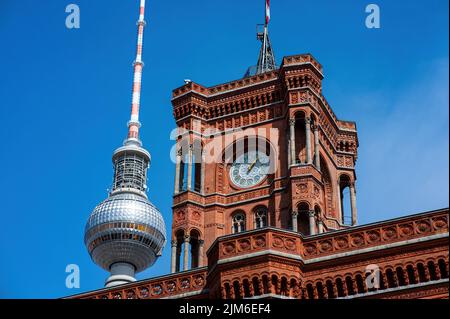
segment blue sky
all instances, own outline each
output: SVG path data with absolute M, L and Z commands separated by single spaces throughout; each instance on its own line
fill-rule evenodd
M 0 184 L 2 229 L 0 233 L 0 298 L 55 298 L 103 287 L 107 273 L 92 263 L 83 243 L 84 225 L 92 209 L 105 198 L 112 179 L 111 153 L 125 138 L 131 98 L 132 62 L 134 58 L 138 1 L 70 0 L 1 0 L 0 5 L 0 131 L 3 137 L 0 160 L 2 175 Z M 448 12 L 448 0 L 409 1 L 333 1 L 273 0 L 270 33 L 278 63 L 283 56 L 311 52 L 325 68 L 324 93 L 339 118 L 357 121 L 360 145 L 357 167 L 359 223 L 366 223 L 448 206 L 449 171 Z M 145 35 L 142 111 L 142 139 L 154 158 L 149 173 L 150 198 L 162 212 L 170 231 L 174 165 L 170 162 L 169 151 L 172 145 L 169 135 L 174 126 L 170 102 L 171 90 L 183 84 L 183 79 L 188 78 L 207 86 L 240 78 L 248 66 L 256 63 L 259 45 L 255 38 L 255 24 L 263 22 L 263 0 L 229 1 L 148 1 L 147 27 Z M 152 268 L 138 275 L 139 279 L 165 274 L 170 268 L 170 247 L 166 246 L 163 255 Z M 71 3 L 79 4 L 81 11 L 81 29 L 69 31 L 65 26 L 65 7 Z M 381 8 L 381 29 L 366 29 L 365 24 L 365 5 L 374 2 Z M 81 290 L 65 288 L 65 266 L 74 263 L 81 268 Z

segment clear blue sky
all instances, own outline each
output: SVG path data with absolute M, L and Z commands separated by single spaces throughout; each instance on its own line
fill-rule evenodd
M 111 153 L 125 138 L 131 96 L 132 62 L 134 58 L 138 0 L 118 1 L 94 0 L 0 0 L 0 129 L 2 140 L 0 162 L 2 170 L 0 187 L 2 230 L 0 234 L 0 297 L 39 298 L 60 297 L 102 287 L 108 274 L 92 263 L 83 243 L 84 225 L 93 207 L 106 197 L 112 178 Z M 311 52 L 325 68 L 324 93 L 339 118 L 357 121 L 360 145 L 357 167 L 359 222 L 366 223 L 448 206 L 449 164 L 448 23 L 448 0 L 408 1 L 376 0 L 330 1 L 272 0 L 271 38 L 278 62 L 283 56 Z M 142 139 L 154 158 L 149 173 L 150 198 L 161 210 L 170 231 L 174 165 L 169 160 L 169 133 L 174 126 L 170 101 L 171 89 L 183 85 L 183 79 L 188 78 L 205 85 L 212 85 L 240 78 L 248 66 L 256 63 L 259 46 L 255 38 L 255 24 L 263 22 L 263 0 L 197 1 L 148 1 L 147 27 L 145 37 L 142 112 Z M 381 7 L 381 30 L 365 29 L 365 6 L 373 1 Z M 65 29 L 65 7 L 72 2 L 81 7 L 81 30 Z M 70 290 L 65 287 L 65 266 L 74 263 L 81 267 L 81 290 Z M 169 272 L 170 245 L 154 267 L 138 275 L 139 280 Z

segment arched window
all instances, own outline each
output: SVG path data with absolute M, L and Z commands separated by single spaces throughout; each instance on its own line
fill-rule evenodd
M 200 235 L 198 231 L 194 229 L 190 231 L 190 251 L 191 259 L 190 257 L 191 263 L 191 269 L 199 267 L 200 261 Z
M 232 218 L 232 233 L 238 233 L 246 230 L 245 225 L 245 216 L 243 212 L 239 212 L 239 213 L 234 214 Z
M 306 203 L 300 203 L 298 207 L 298 214 L 297 221 L 298 225 L 297 228 L 299 232 L 306 236 L 311 235 L 310 230 L 310 222 L 309 215 L 310 209 L 308 204 Z
M 344 174 L 340 176 L 339 183 L 339 191 L 338 193 L 340 205 L 340 210 L 341 220 L 343 224 L 348 225 L 352 225 L 351 204 L 351 193 L 350 189 L 351 185 L 351 181 L 349 176 Z
M 258 207 L 255 211 L 255 216 L 254 214 L 255 222 L 255 228 L 257 229 L 266 227 L 268 223 L 267 222 L 267 209 L 264 207 Z
M 177 153 L 177 167 L 175 184 L 176 182 L 175 191 L 176 193 L 191 190 L 198 192 L 201 192 L 203 187 L 203 152 L 201 140 L 195 140 L 191 145 L 184 138 L 180 141 L 176 143 L 180 144 Z

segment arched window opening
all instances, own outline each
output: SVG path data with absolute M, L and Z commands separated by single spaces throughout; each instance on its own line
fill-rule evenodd
M 181 146 L 177 152 L 176 174 L 175 185 L 175 193 L 190 190 L 200 192 L 202 191 L 203 183 L 203 168 L 202 144 L 200 140 L 195 140 L 190 146 L 186 140 L 180 142 Z
M 255 221 L 255 228 L 257 229 L 266 227 L 268 223 L 267 222 L 267 218 L 268 214 L 267 213 L 267 209 L 264 207 L 258 207 L 255 211 L 255 217 L 254 215 Z
M 235 299 L 242 299 L 243 296 L 241 296 L 240 285 L 238 281 L 235 281 L 233 284 Z
M 242 232 L 246 230 L 245 223 L 246 222 L 245 218 L 245 214 L 242 212 L 237 212 L 239 213 L 235 213 L 232 217 L 232 233 L 237 233 Z
M 425 269 L 424 265 L 422 263 L 418 263 L 420 264 L 417 264 L 417 269 L 419 277 L 419 282 L 427 282 L 428 280 L 428 278 Z
M 405 275 L 403 269 L 401 267 L 397 267 L 396 270 L 396 272 L 398 280 L 398 284 L 399 286 L 403 286 L 407 285 L 405 278 Z
M 356 282 L 357 290 L 358 294 L 362 294 L 366 292 L 365 289 L 365 284 L 363 279 L 361 275 L 359 274 L 357 275 L 356 276 Z
M 331 280 L 327 280 L 326 282 L 326 286 L 328 297 L 329 299 L 333 299 L 337 297 L 336 296 L 333 288 L 333 284 Z
M 261 290 L 260 292 L 259 279 L 257 277 L 253 277 L 252 282 L 254 294 L 256 296 L 258 296 L 262 294 Z
M 337 278 L 336 281 L 336 288 L 338 297 L 344 297 L 345 295 L 344 285 L 341 279 L 339 278 Z
M 194 229 L 190 231 L 190 239 L 191 265 L 191 269 L 199 267 L 200 251 L 200 235 L 198 231 Z
M 318 299 L 325 299 L 325 296 L 323 284 L 320 282 L 319 281 L 316 285 L 316 286 L 317 291 Z
M 225 293 L 226 299 L 232 299 L 231 288 L 229 283 L 225 283 Z
M 280 291 L 280 295 L 285 296 L 289 296 L 289 292 L 287 279 L 284 277 L 282 277 L 281 282 Z
M 343 224 L 347 225 L 351 225 L 352 223 L 351 204 L 351 190 L 350 192 L 351 183 L 350 178 L 346 175 L 345 174 L 340 176 L 339 183 L 339 193 L 340 209 L 340 213 L 341 219 Z
M 201 192 L 202 190 L 202 182 L 203 184 L 202 178 L 203 174 L 202 170 L 203 164 L 202 149 L 202 145 L 200 140 L 195 140 L 193 144 L 193 174 L 192 172 L 193 180 L 193 190 L 197 192 Z
M 297 112 L 295 119 L 295 144 L 294 142 L 295 148 L 295 156 L 293 160 L 294 164 L 303 164 L 307 162 L 306 145 L 306 120 L 304 112 Z
M 430 277 L 430 280 L 438 280 L 438 274 L 437 274 L 435 265 L 433 261 L 429 261 L 427 264 Z
M 306 288 L 307 294 L 308 299 L 314 299 L 314 290 L 312 284 L 307 284 Z
M 349 276 L 347 276 L 345 280 L 348 294 L 350 295 L 354 295 L 355 294 L 355 290 L 353 285 L 353 281 L 351 277 Z
M 247 298 L 251 297 L 250 287 L 250 283 L 249 283 L 248 279 L 244 279 L 243 282 L 243 289 L 244 297 Z
M 386 276 L 387 280 L 388 288 L 392 288 L 397 287 L 397 280 L 396 280 L 394 272 L 393 273 L 392 269 L 387 269 L 386 272 Z
M 301 203 L 298 207 L 297 226 L 298 231 L 304 235 L 306 236 L 310 235 L 310 220 L 309 216 L 310 210 L 309 205 L 306 203 Z
M 443 259 L 439 259 L 438 262 L 439 269 L 441 276 L 442 279 L 450 277 L 447 270 L 446 261 Z
M 186 154 L 184 154 L 181 160 L 180 165 L 180 178 L 179 191 L 182 192 L 187 190 L 188 181 L 187 177 L 188 165 L 188 155 Z
M 416 284 L 417 282 L 416 277 L 415 279 L 414 269 L 412 265 L 408 265 L 406 269 L 407 269 L 407 274 L 409 283 L 412 284 Z

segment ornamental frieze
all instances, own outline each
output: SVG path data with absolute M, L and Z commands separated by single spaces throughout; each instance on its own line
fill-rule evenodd
M 307 241 L 304 245 L 304 253 L 305 257 L 315 257 L 323 253 L 334 253 L 354 249 L 358 249 L 369 246 L 379 245 L 391 242 L 410 239 L 439 232 L 448 232 L 448 221 L 447 216 L 437 216 L 437 217 L 418 219 L 418 220 L 391 226 L 386 226 L 353 233 L 343 236 L 333 237 L 331 240 L 332 244 L 330 245 L 320 241 Z M 435 225 L 433 229 L 432 225 Z

